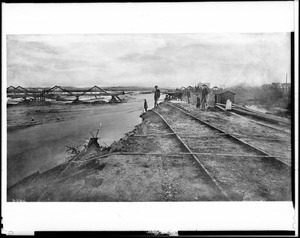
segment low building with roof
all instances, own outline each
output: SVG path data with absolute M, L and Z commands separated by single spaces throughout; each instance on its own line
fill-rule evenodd
M 235 93 L 228 90 L 222 91 L 224 90 L 220 90 L 220 91 L 215 92 L 215 103 L 219 103 L 226 104 L 226 103 L 228 99 L 233 103 L 235 102 Z

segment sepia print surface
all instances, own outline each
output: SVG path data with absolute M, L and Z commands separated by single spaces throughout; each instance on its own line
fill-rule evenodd
M 89 202 L 216 201 L 292 201 L 291 171 L 292 158 L 291 123 L 292 110 L 291 50 L 291 33 L 223 33 L 203 34 L 108 34 L 54 35 L 7 35 L 7 201 Z

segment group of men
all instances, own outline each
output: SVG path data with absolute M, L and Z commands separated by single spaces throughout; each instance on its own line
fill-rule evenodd
M 207 107 L 207 99 L 208 95 L 210 92 L 210 90 L 207 85 L 203 84 L 202 86 L 201 95 L 201 102 L 199 97 L 198 93 L 197 96 L 196 100 L 197 98 L 196 108 L 200 108 L 200 109 L 205 110 Z M 200 107 L 200 105 L 202 105 L 201 108 Z
M 207 85 L 203 84 L 202 86 L 201 95 L 201 101 L 199 95 L 200 94 L 197 94 L 196 101 L 196 108 L 198 108 L 202 109 L 203 110 L 207 108 L 207 97 L 210 91 Z M 157 85 L 156 87 L 155 85 L 154 100 L 154 107 L 159 107 L 158 101 L 160 97 L 160 90 Z M 148 108 L 148 107 L 146 98 L 145 100 L 144 98 L 144 109 L 146 113 Z M 187 92 L 187 98 L 189 104 L 190 102 L 191 93 L 189 89 Z M 200 107 L 201 105 L 201 108 Z
M 207 85 L 203 84 L 201 90 L 201 100 L 198 93 L 196 95 L 196 108 L 200 108 L 202 110 L 206 109 L 207 107 L 207 97 L 210 91 L 210 90 Z M 191 93 L 189 89 L 186 94 L 188 103 L 190 103 L 190 101 Z M 201 108 L 200 107 L 201 105 Z

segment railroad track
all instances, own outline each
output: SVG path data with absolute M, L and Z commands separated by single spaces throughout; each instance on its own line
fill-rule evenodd
M 278 148 L 284 148 L 284 146 L 288 146 L 291 142 L 283 133 L 286 133 L 286 131 L 281 131 L 282 133 L 278 134 L 277 128 L 269 127 L 269 133 L 273 133 L 274 130 L 274 136 L 269 137 L 261 136 L 264 134 L 258 135 L 254 135 L 250 134 L 247 136 L 247 129 L 246 135 L 242 135 L 245 131 L 243 130 L 237 132 L 239 133 L 235 133 L 236 128 L 235 130 L 228 129 L 233 132 L 228 133 L 226 129 L 222 129 L 217 126 L 211 125 L 217 123 L 209 123 L 199 117 L 199 115 L 194 115 L 179 107 L 167 102 L 163 103 L 181 112 L 197 121 L 202 124 L 206 125 L 216 131 L 235 141 L 238 143 L 242 144 L 263 155 L 271 157 L 275 160 L 277 160 L 282 163 L 288 166 L 292 166 L 290 164 L 290 157 L 284 156 L 278 156 L 278 154 L 286 154 L 286 152 L 278 151 Z M 265 147 L 265 145 L 270 148 L 267 149 L 269 152 L 264 151 L 264 149 L 260 149 L 261 147 Z M 275 154 L 272 150 L 273 147 L 276 151 L 280 153 Z M 259 123 L 255 123 L 260 126 L 264 126 Z M 204 114 L 204 118 L 208 118 Z M 228 122 L 223 120 L 225 124 Z M 269 153 L 270 151 L 273 155 L 270 155 Z M 283 157 L 286 161 L 282 160 Z M 231 126 L 231 123 L 228 124 Z
M 233 115 L 238 116 L 236 117 L 246 118 L 250 121 L 257 124 L 265 127 L 270 128 L 274 130 L 282 132 L 288 134 L 290 134 L 290 132 L 285 129 L 276 127 L 275 126 L 260 122 L 256 120 L 251 119 L 247 117 L 243 116 L 231 111 L 226 111 L 223 105 L 217 104 L 218 105 L 214 105 L 218 108 L 224 111 L 225 111 L 230 114 Z
M 230 198 L 228 194 L 226 192 L 220 185 L 217 181 L 212 175 L 206 168 L 198 159 L 196 155 L 193 154 L 193 153 L 187 145 L 178 134 L 176 134 L 174 130 L 168 122 L 164 119 L 162 115 L 161 116 L 158 112 L 152 111 L 155 113 L 162 119 L 174 134 L 184 147 L 190 154 L 198 164 L 202 170 L 206 173 L 213 182 L 217 188 L 224 196 L 228 200 L 230 200 Z
M 229 138 L 233 140 L 237 143 L 241 144 L 251 149 L 252 150 L 257 152 L 258 154 L 272 158 L 277 161 L 284 164 L 285 166 L 289 166 L 290 167 L 291 165 L 284 161 L 274 156 L 269 155 L 269 154 L 262 150 L 256 147 L 233 135 L 228 133 L 221 129 L 206 122 L 195 116 L 172 104 L 168 103 L 165 103 L 168 105 L 178 110 L 188 116 L 194 119 L 200 123 L 205 125 L 214 130 L 224 134 L 225 135 Z
M 255 159 L 257 164 L 263 164 L 259 171 L 269 170 L 265 166 L 269 166 L 273 170 L 277 170 L 281 173 L 289 173 L 291 169 L 291 165 L 287 163 L 279 158 L 270 155 L 264 151 L 248 143 L 237 137 L 226 132 L 219 128 L 208 123 L 176 106 L 169 103 L 161 104 L 174 109 L 171 112 L 163 108 L 151 110 L 168 126 L 172 133 L 167 133 L 167 136 L 173 135 L 182 145 L 187 153 L 184 154 L 190 155 L 199 166 L 200 170 L 206 174 L 220 193 L 228 200 L 240 200 L 240 198 L 237 199 L 233 193 L 226 187 L 226 182 L 222 181 L 222 177 L 215 172 L 212 166 L 208 165 L 210 158 L 213 158 L 215 164 L 220 163 L 220 167 L 224 166 L 225 161 L 235 164 L 235 158 L 243 159 L 244 163 L 249 163 L 245 158 Z M 249 181 L 257 179 L 247 176 Z M 187 131 L 189 132 L 190 136 L 185 136 Z M 233 182 L 234 186 L 238 183 L 237 181 Z M 200 136 L 194 136 L 196 132 Z M 249 168 L 253 169 L 250 164 Z M 238 166 L 241 166 L 240 161 Z M 218 146 L 211 146 L 212 144 Z

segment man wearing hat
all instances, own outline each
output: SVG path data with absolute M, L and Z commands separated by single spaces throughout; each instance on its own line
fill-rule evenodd
M 207 95 L 208 95 L 210 91 L 207 85 L 203 84 L 202 86 L 201 95 L 201 110 L 205 110 L 207 107 Z
M 160 89 L 159 91 L 158 86 L 155 86 L 154 99 L 154 107 L 158 106 L 159 108 L 158 100 L 160 97 Z

